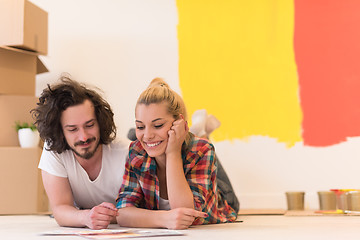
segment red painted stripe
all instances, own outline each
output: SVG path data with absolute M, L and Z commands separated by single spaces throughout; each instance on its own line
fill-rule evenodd
M 295 29 L 294 44 L 296 61 L 298 68 L 301 106 L 303 111 L 303 140 L 305 145 L 314 146 L 328 146 L 345 141 L 347 137 L 360 136 L 360 1 L 356 0 L 341 1 L 337 0 L 295 0 Z

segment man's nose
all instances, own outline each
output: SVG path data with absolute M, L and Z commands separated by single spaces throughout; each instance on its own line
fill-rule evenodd
M 79 131 L 79 140 L 82 141 L 86 141 L 88 139 L 88 135 L 87 131 L 83 128 L 80 128 Z

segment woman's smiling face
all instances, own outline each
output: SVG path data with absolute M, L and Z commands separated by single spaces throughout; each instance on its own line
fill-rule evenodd
M 165 153 L 167 145 L 168 139 L 168 132 L 172 126 L 174 119 L 172 115 L 168 113 L 167 109 L 167 105 L 166 101 L 161 103 L 155 103 L 147 105 L 143 104 L 137 104 L 135 112 L 136 136 L 150 157 L 156 157 L 154 158 L 162 157 Z

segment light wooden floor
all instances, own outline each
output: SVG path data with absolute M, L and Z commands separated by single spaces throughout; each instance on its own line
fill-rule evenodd
M 193 239 L 200 240 L 204 239 L 208 240 L 215 239 L 219 239 L 223 240 L 232 239 L 246 240 L 253 239 L 270 239 L 281 240 L 298 239 L 305 240 L 314 239 L 318 240 L 323 239 L 329 240 L 350 239 L 360 239 L 360 216 L 303 216 L 263 215 L 249 216 L 245 215 L 238 217 L 244 222 L 238 223 L 207 225 L 192 227 L 186 230 L 181 230 L 186 234 L 183 236 L 161 237 L 154 237 L 150 239 L 165 239 L 182 240 Z M 47 216 L 41 216 L 30 215 L 26 216 L 0 216 L 0 239 L 4 240 L 21 239 L 31 240 L 35 239 L 42 240 L 48 240 L 53 239 L 60 240 L 86 239 L 78 236 L 40 236 L 41 232 L 63 229 L 58 226 L 54 219 Z M 118 225 L 111 225 L 110 228 L 118 228 Z M 146 239 L 144 238 L 135 238 L 138 239 Z

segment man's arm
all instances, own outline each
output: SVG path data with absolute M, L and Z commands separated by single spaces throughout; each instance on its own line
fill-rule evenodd
M 115 218 L 117 214 L 117 210 L 113 204 L 109 203 L 103 203 L 90 209 L 82 210 L 77 209 L 74 205 L 74 201 L 71 189 L 69 182 L 67 178 L 60 177 L 52 175 L 43 170 L 42 171 L 42 176 L 45 190 L 48 196 L 51 208 L 52 208 L 53 214 L 57 222 L 60 226 L 77 227 L 84 227 L 86 226 L 93 229 L 100 229 L 107 228 L 111 221 Z

